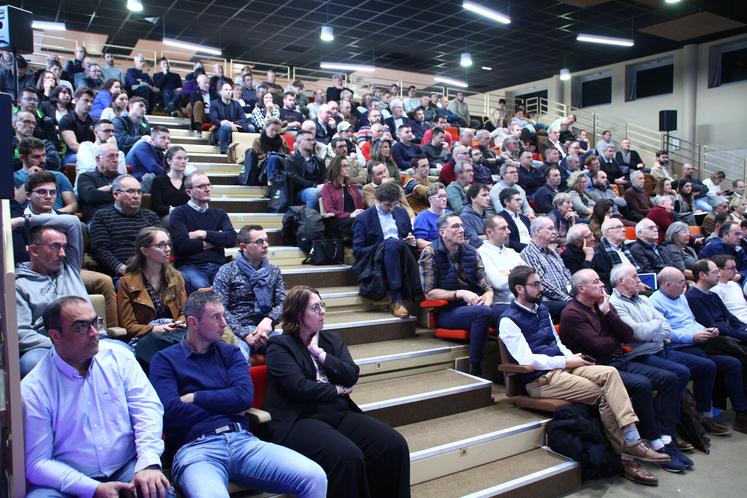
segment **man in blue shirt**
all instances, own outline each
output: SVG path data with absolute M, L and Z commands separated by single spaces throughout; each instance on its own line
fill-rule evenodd
M 221 297 L 211 292 L 199 292 L 191 294 L 183 307 L 187 325 L 187 336 L 183 341 L 159 352 L 153 359 L 150 370 L 150 379 L 165 408 L 164 427 L 169 444 L 178 449 L 173 459 L 172 475 L 187 497 L 228 497 L 227 482 L 232 481 L 259 490 L 308 498 L 322 498 L 326 495 L 327 481 L 324 471 L 320 466 L 302 455 L 285 447 L 261 441 L 250 432 L 244 412 L 252 406 L 253 387 L 247 363 L 237 346 L 224 343 L 222 338 L 226 324 Z
M 735 280 L 741 284 L 747 276 L 747 255 L 740 245 L 742 238 L 742 230 L 739 223 L 727 222 L 722 224 L 718 230 L 718 237 L 709 237 L 706 243 L 700 251 L 699 258 L 710 258 L 717 254 L 724 254 L 733 256 L 737 264 L 738 273 Z

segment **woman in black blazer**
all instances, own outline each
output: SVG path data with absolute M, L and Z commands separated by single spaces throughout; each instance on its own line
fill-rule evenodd
M 267 349 L 268 383 L 265 406 L 272 416 L 268 429 L 271 440 L 295 450 L 320 464 L 328 476 L 328 497 L 352 498 L 363 497 L 400 498 L 409 497 L 409 449 L 403 437 L 387 425 L 364 414 L 348 396 L 357 381 L 359 369 L 339 335 L 331 332 L 323 332 L 325 308 L 317 290 L 306 286 L 295 286 L 286 294 L 283 310 L 283 334 L 271 337 Z

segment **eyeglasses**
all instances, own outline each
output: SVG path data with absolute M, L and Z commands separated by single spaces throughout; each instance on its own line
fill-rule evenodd
M 134 189 L 130 188 L 132 189 L 122 189 L 114 191 L 116 192 L 123 192 L 129 195 L 135 195 L 133 194 L 142 195 L 143 190 L 139 189 Z
M 193 184 L 192 189 L 204 190 L 208 190 L 212 189 L 212 185 L 209 183 L 206 184 L 194 185 Z
M 266 244 L 269 244 L 269 240 L 267 239 L 258 239 L 253 241 L 247 242 L 253 244 L 254 244 L 258 246 L 262 246 Z
M 77 320 L 71 324 L 70 328 L 74 331 L 81 335 L 87 335 L 92 327 L 97 331 L 103 328 L 104 321 L 102 317 L 98 316 L 91 321 L 85 320 Z
M 32 191 L 32 193 L 34 193 L 40 196 L 45 197 L 55 197 L 57 194 L 57 190 L 51 189 L 47 189 L 39 188 Z
M 26 101 L 38 102 L 38 98 L 33 96 L 24 96 L 20 99 Z
M 624 225 L 620 225 L 616 226 L 608 227 L 608 230 L 619 230 L 624 229 Z
M 155 244 L 151 244 L 150 247 L 155 247 L 162 250 L 172 247 L 172 243 L 167 241 L 163 241 Z
M 36 121 L 32 120 L 20 120 L 16 122 L 19 122 L 25 125 L 35 125 L 36 123 Z
M 532 287 L 536 289 L 537 289 L 543 286 L 542 282 L 538 280 L 539 281 L 531 282 L 532 283 L 527 282 L 526 284 L 523 284 L 528 287 Z
M 323 310 L 326 310 L 326 304 L 323 302 L 312 304 L 310 308 L 313 312 L 318 313 Z
M 37 243 L 33 245 L 42 246 L 47 246 L 52 252 L 57 253 L 62 249 L 66 250 L 68 247 L 68 243 L 63 243 L 56 242 L 52 243 Z

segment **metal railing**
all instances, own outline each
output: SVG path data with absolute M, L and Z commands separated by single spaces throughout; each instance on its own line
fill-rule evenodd
M 726 174 L 726 179 L 735 180 L 747 180 L 747 157 L 743 157 L 730 152 L 703 145 L 701 148 L 700 165 L 701 163 L 702 178 L 706 178 L 718 171 L 722 171 Z

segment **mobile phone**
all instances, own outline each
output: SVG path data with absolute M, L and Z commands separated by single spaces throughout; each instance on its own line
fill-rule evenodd
M 593 357 L 589 355 L 584 354 L 580 357 L 582 357 L 582 359 L 591 363 L 596 363 L 596 359 Z

